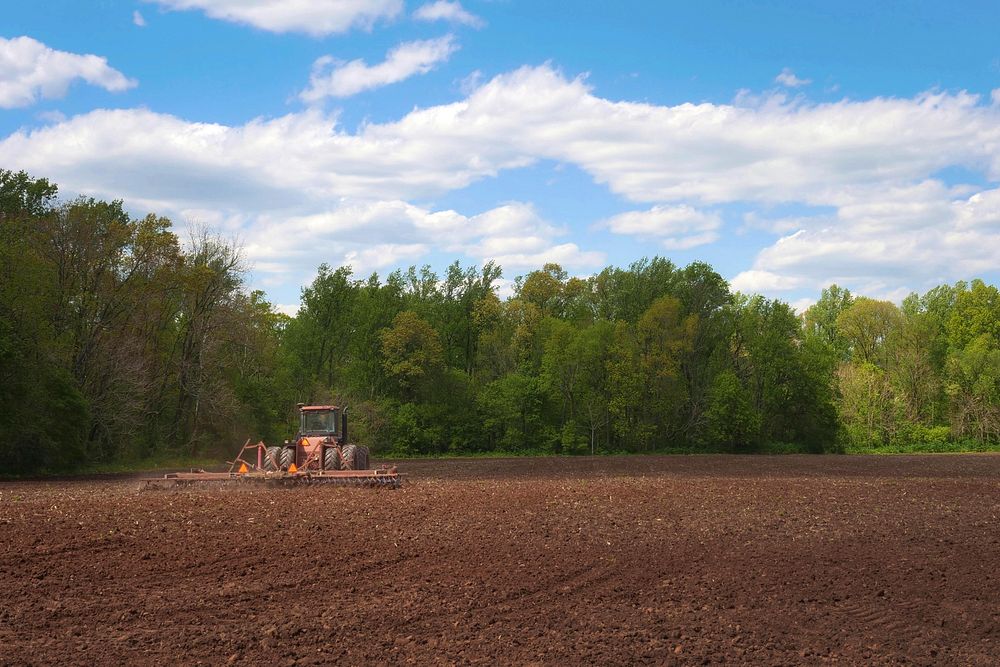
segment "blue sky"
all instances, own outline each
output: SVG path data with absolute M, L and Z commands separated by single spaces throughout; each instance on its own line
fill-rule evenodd
M 0 18 L 0 167 L 51 177 L 68 194 L 121 197 L 137 216 L 152 210 L 171 217 L 180 232 L 202 225 L 241 241 L 253 270 L 251 282 L 288 310 L 319 263 L 350 264 L 361 274 L 428 262 L 440 271 L 455 258 L 472 265 L 496 258 L 508 279 L 554 260 L 578 276 L 659 253 L 679 263 L 707 260 L 740 290 L 778 297 L 802 307 L 834 280 L 860 293 L 894 299 L 948 280 L 1000 277 L 1000 6 L 993 2 L 582 2 L 343 0 L 7 1 Z

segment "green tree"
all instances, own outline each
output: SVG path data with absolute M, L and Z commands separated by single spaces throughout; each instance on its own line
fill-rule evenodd
M 707 406 L 708 393 L 713 380 L 714 366 L 713 358 L 721 348 L 725 346 L 731 334 L 731 327 L 726 309 L 732 302 L 732 296 L 725 280 L 708 265 L 702 262 L 694 262 L 675 274 L 673 293 L 681 301 L 683 312 L 696 318 L 696 325 L 690 343 L 680 356 L 682 374 L 686 385 L 685 390 L 687 398 L 684 430 L 686 439 L 695 440 L 704 427 L 704 413 Z
M 320 264 L 317 276 L 311 285 L 302 289 L 296 334 L 299 338 L 297 342 L 305 365 L 314 381 L 321 381 L 328 387 L 334 386 L 339 378 L 338 373 L 342 371 L 348 344 L 354 332 L 353 314 L 358 287 L 351 279 L 351 267 L 343 267 L 333 270 L 326 264 Z
M 55 269 L 40 252 L 39 218 L 55 215 L 54 200 L 57 188 L 44 179 L 34 179 L 25 174 L 0 170 L 0 466 L 8 473 L 68 467 L 83 461 L 89 418 L 86 405 L 67 369 L 68 347 L 56 336 L 51 316 L 57 309 L 54 291 Z
M 865 297 L 860 297 L 838 315 L 836 321 L 837 331 L 848 341 L 853 358 L 860 363 L 871 363 L 884 367 L 886 362 L 885 351 L 885 343 L 901 325 L 902 317 L 898 308 L 892 302 L 875 300 Z
M 673 297 L 661 297 L 652 303 L 633 328 L 623 322 L 617 325 L 609 354 L 608 369 L 610 392 L 609 406 L 616 434 L 629 446 L 645 449 L 675 441 L 684 437 L 688 404 L 687 386 L 682 371 L 683 358 L 692 351 L 698 326 L 698 316 L 684 314 L 680 300 Z
M 413 311 L 403 311 L 396 316 L 391 326 L 381 333 L 381 345 L 384 367 L 388 375 L 398 383 L 401 397 L 411 401 L 421 395 L 426 395 L 431 383 L 438 375 L 443 366 L 443 351 L 437 332 Z
M 950 345 L 953 350 L 962 350 L 973 340 L 984 335 L 990 339 L 993 345 L 1000 345 L 1000 292 L 995 286 L 987 285 L 981 280 L 973 280 L 969 289 L 959 289 L 947 323 L 947 328 Z
M 735 451 L 745 450 L 757 444 L 760 440 L 761 420 L 760 412 L 753 406 L 750 393 L 733 371 L 727 370 L 716 375 L 710 395 L 709 404 L 706 416 L 710 435 L 714 443 L 723 445 Z
M 554 440 L 551 433 L 547 433 L 543 419 L 544 393 L 538 377 L 515 372 L 497 379 L 486 385 L 477 397 L 479 412 L 491 450 L 511 452 L 526 451 L 550 451 Z
M 860 449 L 881 446 L 890 442 L 894 434 L 893 395 L 884 370 L 868 362 L 858 364 L 844 363 L 838 368 L 837 378 L 840 397 L 839 408 L 842 423 L 848 442 L 852 447 Z
M 833 284 L 821 291 L 821 295 L 816 303 L 806 310 L 803 316 L 803 328 L 806 336 L 814 336 L 838 352 L 842 359 L 847 359 L 849 351 L 849 343 L 839 331 L 837 325 L 837 320 L 840 314 L 852 306 L 855 300 L 850 291 Z
M 562 312 L 562 293 L 567 274 L 560 265 L 553 263 L 546 263 L 541 270 L 530 272 L 523 280 L 519 279 L 516 288 L 516 296 L 520 299 L 535 306 L 545 313 L 560 316 Z
M 963 438 L 971 438 L 983 443 L 1000 441 L 1000 352 L 994 339 L 988 334 L 984 333 L 967 344 L 964 349 L 955 352 L 949 360 L 947 391 L 951 404 L 951 423 L 953 434 Z
M 12 221 L 17 218 L 34 217 L 41 217 L 51 214 L 58 191 L 58 187 L 43 178 L 33 178 L 23 171 L 16 172 L 0 169 L 0 224 L 7 221 Z

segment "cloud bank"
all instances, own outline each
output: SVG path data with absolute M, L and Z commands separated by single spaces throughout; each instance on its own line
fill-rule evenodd
M 0 142 L 0 162 L 47 176 L 70 191 L 125 197 L 131 204 L 182 216 L 217 217 L 240 229 L 259 271 L 276 281 L 294 280 L 303 262 L 312 270 L 315 233 L 339 256 L 374 266 L 378 257 L 417 258 L 431 252 L 463 253 L 476 260 L 497 259 L 508 268 L 536 266 L 550 258 L 580 269 L 599 265 L 604 256 L 566 237 L 565 221 L 542 221 L 528 203 L 507 204 L 488 211 L 458 213 L 423 203 L 497 174 L 545 160 L 575 165 L 626 201 L 644 205 L 603 222 L 607 232 L 654 240 L 670 250 L 708 244 L 727 233 L 719 205 L 736 204 L 756 210 L 755 229 L 768 228 L 773 240 L 734 282 L 741 289 L 775 292 L 823 286 L 832 280 L 883 292 L 976 274 L 1000 266 L 1000 103 L 963 92 L 929 92 L 910 98 L 878 98 L 817 104 L 771 96 L 752 103 L 658 105 L 601 99 L 580 79 L 570 79 L 548 66 L 522 68 L 487 81 L 456 102 L 411 111 L 394 122 L 367 124 L 352 132 L 338 126 L 335 116 L 313 109 L 236 126 L 192 122 L 146 110 L 98 110 L 41 129 L 19 131 Z M 773 205 L 819 207 L 824 213 L 762 222 Z M 957 166 L 994 185 L 946 185 L 938 172 Z

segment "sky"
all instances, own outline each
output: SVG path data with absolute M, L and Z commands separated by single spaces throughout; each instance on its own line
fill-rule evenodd
M 552 261 L 580 277 L 659 254 L 678 265 L 706 260 L 737 289 L 806 307 L 832 282 L 869 296 L 899 301 L 910 292 L 977 277 L 1000 283 L 1000 8 L 996 1 L 729 1 L 327 0 L 0 0 L 0 166 L 57 182 L 61 195 L 123 199 L 130 213 L 166 215 L 183 239 L 204 228 L 241 244 L 250 267 L 249 284 L 290 314 L 321 263 L 351 266 L 360 277 L 426 263 L 440 273 L 456 259 L 466 267 L 494 260 L 504 269 L 503 293 L 509 293 L 513 279 Z

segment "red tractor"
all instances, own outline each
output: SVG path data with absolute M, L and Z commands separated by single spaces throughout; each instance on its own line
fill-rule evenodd
M 158 488 L 205 482 L 252 482 L 344 484 L 396 488 L 400 486 L 401 476 L 394 467 L 370 467 L 368 447 L 348 443 L 347 410 L 329 405 L 308 406 L 299 403 L 300 425 L 296 437 L 280 446 L 268 446 L 262 442 L 254 444 L 248 439 L 229 466 L 227 472 L 208 472 L 203 470 L 169 473 L 160 478 L 145 480 L 145 488 Z
M 348 431 L 347 410 L 330 405 L 307 406 L 299 403 L 300 417 L 299 431 L 292 440 L 286 440 L 283 446 L 269 446 L 264 450 L 260 467 L 266 471 L 328 470 L 367 470 L 369 466 L 369 451 L 367 447 L 348 443 Z

